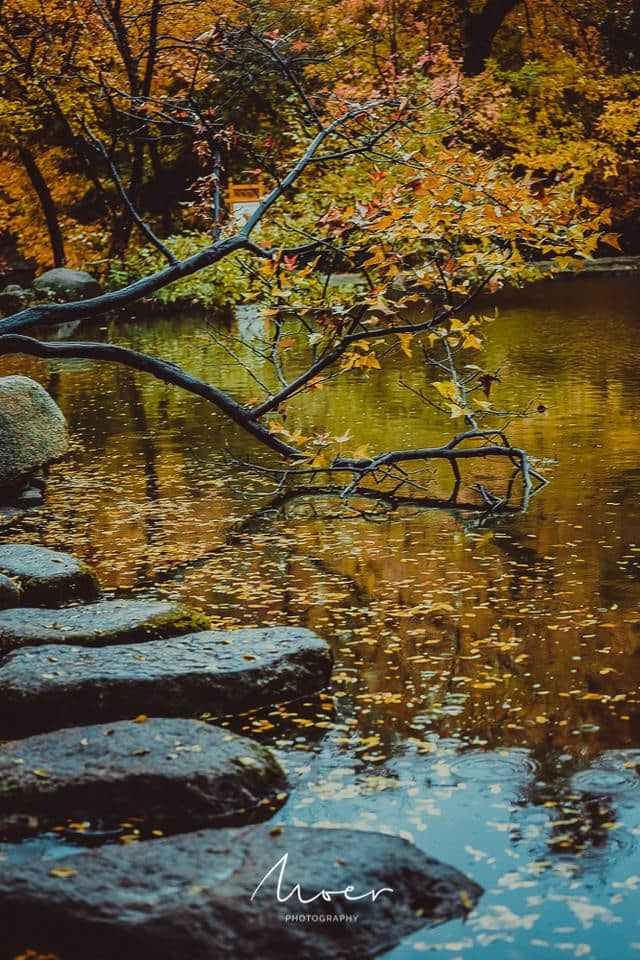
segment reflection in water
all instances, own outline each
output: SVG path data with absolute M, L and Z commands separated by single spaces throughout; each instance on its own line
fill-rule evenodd
M 343 823 L 407 834 L 428 851 L 471 874 L 487 891 L 473 917 L 415 937 L 390 954 L 396 960 L 439 948 L 449 957 L 528 958 L 536 956 L 584 956 L 607 960 L 638 956 L 637 843 L 640 832 L 638 682 L 640 678 L 640 480 L 637 405 L 640 371 L 636 310 L 639 280 L 596 278 L 534 287 L 504 299 L 482 363 L 501 372 L 495 402 L 511 409 L 542 404 L 546 411 L 512 423 L 509 434 L 531 453 L 557 462 L 542 468 L 553 480 L 523 514 L 491 515 L 479 526 L 476 514 L 399 507 L 375 518 L 326 496 L 292 499 L 271 506 L 262 481 L 238 477 L 225 461 L 225 448 L 253 459 L 262 454 L 204 402 L 125 370 L 79 362 L 60 364 L 14 358 L 3 360 L 1 370 L 35 375 L 50 389 L 67 414 L 75 447 L 69 461 L 52 469 L 46 509 L 14 529 L 10 536 L 74 550 L 95 563 L 104 582 L 116 590 L 133 588 L 198 603 L 221 626 L 303 622 L 331 640 L 336 653 L 335 716 L 328 700 L 310 713 L 273 711 L 242 719 L 240 728 L 277 746 L 297 788 L 278 818 L 295 823 Z M 356 373 L 312 394 L 306 407 L 290 405 L 288 426 L 352 434 L 375 449 L 438 443 L 451 427 L 401 386 L 397 372 L 387 369 L 367 379 Z M 223 359 L 199 319 L 183 318 L 133 322 L 86 333 L 166 356 L 242 396 L 253 396 L 254 386 Z M 462 494 L 473 501 L 472 482 L 497 488 L 508 479 L 503 467 L 486 463 L 464 473 Z M 404 359 L 401 379 L 418 390 L 426 385 L 425 368 Z M 432 482 L 434 496 L 448 496 L 451 475 L 435 467 Z

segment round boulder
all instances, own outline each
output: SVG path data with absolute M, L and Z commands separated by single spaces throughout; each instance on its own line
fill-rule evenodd
M 41 467 L 62 457 L 68 450 L 68 439 L 65 418 L 58 406 L 39 383 L 26 377 L 17 375 L 0 378 L 0 488 L 15 488 L 19 482 Z
M 85 300 L 100 294 L 101 288 L 97 280 L 90 274 L 82 271 L 65 268 L 54 268 L 37 277 L 33 282 L 34 289 L 55 297 L 57 299 L 67 301 Z

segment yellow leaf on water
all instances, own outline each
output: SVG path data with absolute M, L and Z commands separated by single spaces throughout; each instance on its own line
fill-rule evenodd
M 410 333 L 401 333 L 397 335 L 400 342 L 402 351 L 407 357 L 411 358 L 413 355 L 411 347 L 411 343 L 414 336 Z
M 437 390 L 440 395 L 449 400 L 453 400 L 456 394 L 456 387 L 453 381 L 434 381 L 432 385 Z
M 317 469 L 327 469 L 330 465 L 330 459 L 328 455 L 324 452 L 319 452 L 313 459 L 310 464 L 311 467 Z
M 472 900 L 467 890 L 462 889 L 459 894 L 463 907 L 467 910 L 472 910 L 474 905 Z
M 355 459 L 364 459 L 369 457 L 369 445 L 362 445 L 353 450 L 351 455 Z
M 61 866 L 52 869 L 49 873 L 52 876 L 60 878 L 70 878 L 77 875 L 77 871 L 75 869 L 68 867 Z

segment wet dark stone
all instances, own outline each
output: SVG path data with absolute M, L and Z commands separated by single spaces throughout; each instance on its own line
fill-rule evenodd
M 0 875 L 0 921 L 3 931 L 0 958 L 8 960 L 28 946 L 40 952 L 53 953 L 67 960 L 143 960 L 148 957 L 154 960 L 282 960 L 365 960 L 386 952 L 402 938 L 425 925 L 434 925 L 465 914 L 482 892 L 480 887 L 455 869 L 430 858 L 401 838 L 368 832 L 290 827 L 274 828 L 266 826 L 208 831 L 79 854 L 64 859 L 33 862 L 25 866 L 4 865 Z M 276 869 L 251 899 L 262 878 L 287 854 L 281 893 L 285 897 L 298 882 L 305 899 L 323 890 L 342 891 L 351 886 L 351 897 L 389 887 L 375 898 L 350 901 L 339 893 L 303 906 L 294 896 L 285 903 L 276 901 Z M 290 914 L 307 919 L 285 921 Z M 339 919 L 357 913 L 358 920 Z
M 0 544 L 0 571 L 16 580 L 20 585 L 22 592 L 22 603 L 26 606 L 52 606 L 77 600 L 95 600 L 100 592 L 95 574 L 87 564 L 75 557 L 68 554 L 33 545 L 17 543 L 15 544 Z
M 186 607 L 162 601 L 144 600 L 111 600 L 59 609 L 46 609 L 22 607 L 0 612 L 0 655 L 23 647 L 70 643 L 91 647 L 119 644 L 134 644 L 181 635 L 208 625 L 208 620 L 203 614 Z
M 20 493 L 14 501 L 15 505 L 20 508 L 29 509 L 43 505 L 45 501 L 44 490 L 34 485 L 27 485 Z
M 0 574 L 0 610 L 17 606 L 20 602 L 21 593 L 20 588 L 16 582 L 10 578 Z
M 0 830 L 4 818 L 14 824 L 16 817 L 32 821 L 44 818 L 49 823 L 59 820 L 116 822 L 141 817 L 150 829 L 189 830 L 231 822 L 244 823 L 267 818 L 286 797 L 286 776 L 270 751 L 248 739 L 196 720 L 151 718 L 143 722 L 123 722 L 66 729 L 0 745 Z
M 101 287 L 97 280 L 88 272 L 61 267 L 57 267 L 49 270 L 36 278 L 33 283 L 34 289 L 63 301 L 72 301 L 88 299 L 97 296 L 101 293 Z
M 11 738 L 73 725 L 128 719 L 141 712 L 150 716 L 192 716 L 207 712 L 216 717 L 286 700 L 318 691 L 328 684 L 332 667 L 332 654 L 326 642 L 310 631 L 289 626 L 227 631 L 205 631 L 137 646 L 123 645 L 88 649 L 78 646 L 52 645 L 14 651 L 0 667 L 0 737 Z

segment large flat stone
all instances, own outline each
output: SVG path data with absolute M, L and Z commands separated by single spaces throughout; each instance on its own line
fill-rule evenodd
M 91 649 L 67 645 L 18 650 L 7 657 L 0 670 L 0 737 L 10 738 L 66 726 L 123 719 L 142 713 L 152 716 L 192 716 L 207 711 L 216 717 L 294 698 L 322 689 L 329 681 L 333 659 L 327 643 L 309 630 L 287 627 L 225 631 L 206 631 L 163 641 L 154 641 L 137 646 L 123 645 Z
M 23 607 L 6 610 L 0 613 L 0 655 L 27 646 L 73 643 L 90 647 L 118 644 L 132 644 L 181 635 L 208 626 L 207 618 L 199 612 L 183 606 L 162 601 L 140 600 L 111 600 L 60 609 L 46 609 Z
M 401 838 L 366 832 L 286 827 L 280 832 L 263 827 L 209 831 L 80 854 L 62 861 L 42 861 L 23 866 L 4 865 L 0 875 L 0 925 L 3 931 L 0 957 L 7 960 L 28 947 L 69 960 L 135 960 L 277 960 L 366 960 L 387 951 L 402 938 L 426 924 L 434 925 L 464 914 L 482 891 L 475 883 L 456 870 L 430 858 Z M 305 899 L 323 890 L 342 891 L 351 886 L 351 897 L 389 887 L 393 891 L 353 902 L 339 894 L 304 905 L 293 896 L 287 903 L 277 903 L 274 873 L 251 899 L 262 878 L 287 854 L 281 896 L 286 896 L 297 882 Z M 285 921 L 288 914 L 306 917 L 306 921 Z M 357 913 L 358 920 L 339 919 Z
M 95 573 L 87 564 L 75 557 L 68 554 L 29 544 L 16 543 L 14 544 L 0 544 L 0 572 L 15 579 L 20 585 L 22 595 L 21 602 L 26 606 L 44 606 L 55 605 L 76 600 L 92 600 L 98 598 L 99 588 Z
M 282 800 L 287 778 L 270 751 L 246 738 L 196 720 L 156 718 L 140 722 L 130 721 L 60 730 L 0 746 L 0 820 L 7 814 L 38 818 L 98 819 L 114 823 L 132 817 L 143 817 L 152 828 L 192 830 L 226 821 L 243 822 L 266 818 Z

